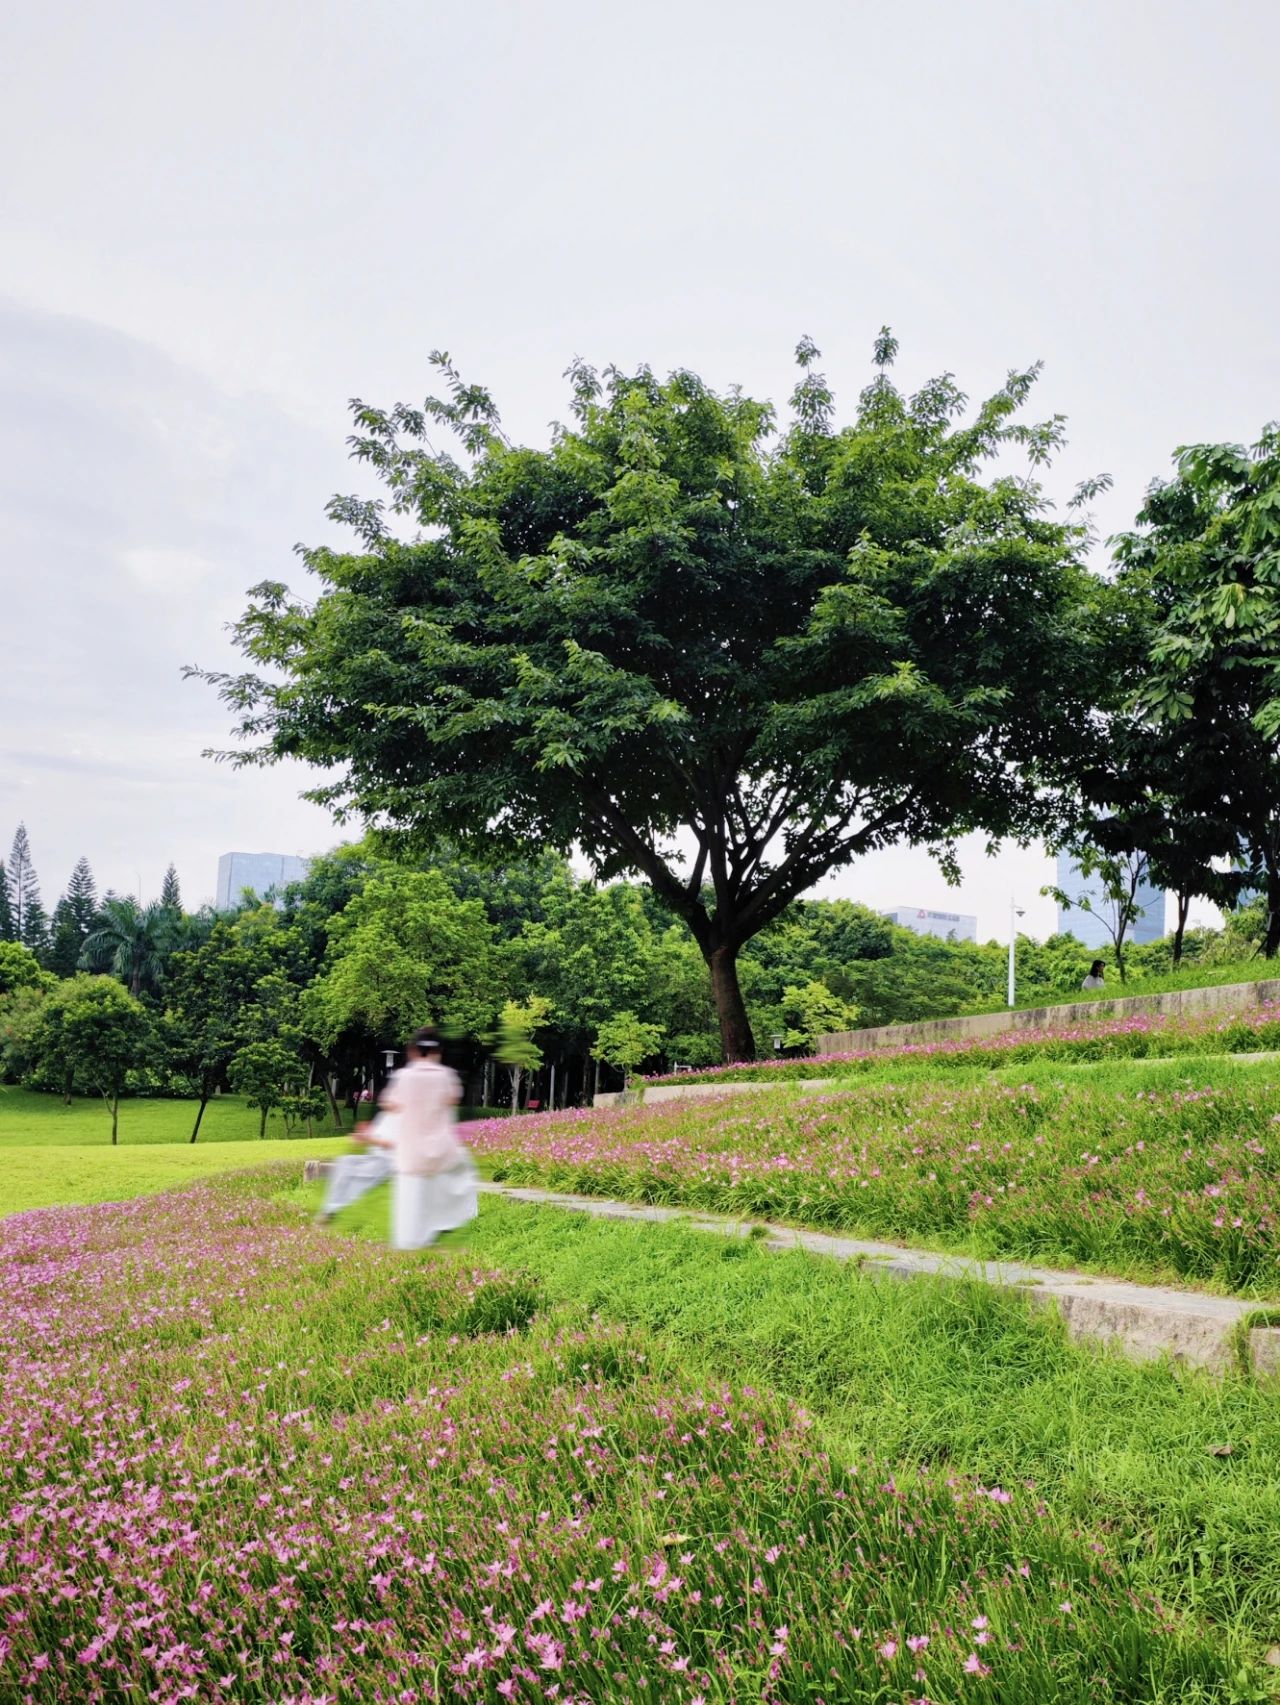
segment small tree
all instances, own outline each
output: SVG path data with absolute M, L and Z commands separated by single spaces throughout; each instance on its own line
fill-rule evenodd
M 1109 938 L 1121 980 L 1126 981 L 1125 944 L 1131 928 L 1145 913 L 1136 897 L 1149 879 L 1149 859 L 1145 852 L 1136 850 L 1108 853 L 1090 844 L 1081 844 L 1069 849 L 1083 881 L 1094 880 L 1099 893 L 1091 896 L 1085 889 L 1074 895 L 1056 886 L 1048 886 L 1040 892 L 1052 897 L 1065 909 L 1075 908 L 1098 920 Z
M 174 957 L 162 1030 L 170 1070 L 187 1082 L 199 1100 L 190 1142 L 195 1143 L 209 1099 L 228 1078 L 231 1059 L 248 1041 L 264 1039 L 250 1029 L 258 1016 L 256 989 L 270 968 L 268 944 L 237 925 L 218 922 L 201 944 Z
M 68 1086 L 101 1095 L 111 1111 L 113 1147 L 118 1142 L 118 1101 L 128 1073 L 145 1064 L 152 1037 L 147 1013 L 140 1003 L 112 977 L 80 975 L 61 984 L 46 1000 L 36 1041 L 37 1057 Z
M 543 1051 L 534 1039 L 534 1033 L 550 1016 L 550 1004 L 544 997 L 534 995 L 526 1002 L 507 1001 L 501 1011 L 494 1039 L 494 1056 L 510 1072 L 512 1088 L 512 1111 L 518 1111 L 521 1086 L 524 1071 L 536 1071 L 543 1061 Z
M 233 1090 L 245 1096 L 250 1105 L 260 1111 L 259 1139 L 265 1138 L 267 1118 L 272 1110 L 283 1105 L 288 1097 L 297 1093 L 302 1086 L 299 1082 L 300 1066 L 298 1056 L 278 1041 L 249 1043 L 236 1052 L 230 1063 L 230 1079 Z
M 819 1035 L 855 1028 L 860 1015 L 858 1007 L 839 998 L 820 980 L 812 980 L 801 986 L 789 985 L 784 989 L 783 1015 L 788 1027 L 784 1039 L 786 1047 L 812 1049 Z
M 631 1011 L 621 1011 L 599 1026 L 593 1050 L 594 1055 L 622 1072 L 625 1090 L 630 1074 L 646 1060 L 659 1052 L 664 1034 L 663 1026 L 643 1022 Z

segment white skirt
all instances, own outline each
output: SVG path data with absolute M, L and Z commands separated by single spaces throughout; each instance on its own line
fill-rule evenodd
M 457 1229 L 476 1217 L 478 1210 L 477 1174 L 470 1157 L 465 1155 L 449 1170 L 426 1177 L 397 1173 L 394 1180 L 392 1210 L 392 1246 L 397 1249 L 419 1249 L 429 1246 L 440 1233 Z

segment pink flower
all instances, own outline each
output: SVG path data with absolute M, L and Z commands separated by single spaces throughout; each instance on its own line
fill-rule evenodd
M 971 1653 L 967 1658 L 963 1667 L 965 1672 L 980 1677 L 990 1676 L 991 1671 L 989 1666 L 983 1663 L 976 1653 Z
M 896 1656 L 898 1649 L 898 1642 L 892 1638 L 888 1638 L 877 1648 L 881 1656 L 887 1661 L 892 1661 Z

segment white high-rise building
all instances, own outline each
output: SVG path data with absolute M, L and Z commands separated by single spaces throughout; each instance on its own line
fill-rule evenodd
M 977 941 L 977 916 L 913 907 L 901 906 L 883 914 L 887 919 L 900 927 L 912 930 L 916 933 L 945 938 L 953 936 L 958 940 Z
M 259 898 L 271 890 L 281 891 L 288 884 L 305 880 L 309 869 L 310 860 L 299 856 L 270 853 L 229 852 L 219 857 L 215 909 L 223 912 L 238 904 L 246 889 Z

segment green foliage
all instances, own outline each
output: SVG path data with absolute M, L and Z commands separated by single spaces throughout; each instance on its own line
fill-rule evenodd
M 439 872 L 382 867 L 330 922 L 327 962 L 306 1003 L 307 1025 L 326 1044 L 357 1027 L 382 1043 L 395 1043 L 423 1023 L 436 1023 L 448 1033 L 476 1034 L 488 1025 L 499 1002 L 499 971 L 492 928 L 478 899 L 459 901 Z
M 1196 825 L 1194 842 L 1202 853 L 1229 861 L 1233 891 L 1265 888 L 1270 915 L 1262 946 L 1269 958 L 1280 946 L 1280 427 L 1269 425 L 1251 451 L 1232 444 L 1197 444 L 1178 450 L 1176 477 L 1151 489 L 1134 530 L 1118 541 L 1122 588 L 1147 612 L 1150 633 L 1136 667 L 1132 711 L 1168 776 L 1167 789 L 1176 802 L 1179 816 Z
M 483 390 L 462 387 L 470 402 L 384 412 L 357 402 L 354 453 L 387 482 L 391 508 L 421 532 L 417 543 L 398 542 L 379 503 L 336 498 L 329 513 L 357 530 L 362 554 L 306 553 L 322 596 L 303 605 L 276 582 L 259 587 L 236 632 L 257 675 L 212 676 L 253 745 L 241 763 L 298 755 L 338 773 L 315 797 L 483 854 L 579 846 L 602 879 L 637 870 L 692 932 L 711 970 L 724 1050 L 733 1058 L 754 1052 L 735 965 L 741 948 L 829 869 L 897 840 L 947 847 L 963 831 L 1033 832 L 1054 816 L 1054 790 L 1074 770 L 1092 702 L 1099 587 L 1075 561 L 1079 530 L 1050 520 L 1035 478 L 984 474 L 993 458 L 1021 448 L 1035 469 L 1061 440 L 1060 420 L 1029 427 L 1015 418 L 1037 375 L 1018 372 L 964 422 L 965 399 L 947 376 L 906 397 L 887 378 L 895 342 L 886 335 L 876 345 L 877 376 L 843 430 L 806 341 L 792 425 L 773 442 L 774 410 L 733 390 L 719 396 L 694 375 L 573 368 L 573 420 L 544 451 L 511 447 Z M 465 462 L 424 442 L 431 421 L 459 431 Z M 677 835 L 694 849 L 686 863 L 672 849 Z
M 28 984 L 12 991 L 0 1000 L 0 1077 L 6 1084 L 36 1079 L 46 1088 L 62 1087 L 42 1073 L 39 1049 L 42 1017 L 47 991 L 44 986 Z M 15 946 L 19 944 L 8 943 L 4 946 Z
M 46 991 L 55 985 L 57 978 L 43 970 L 36 956 L 30 949 L 15 941 L 0 941 L 0 998 L 22 988 Z
M 181 913 L 181 904 L 180 885 L 175 866 L 171 862 L 167 868 L 163 881 L 160 898 L 160 905 L 166 909 L 175 913 Z
M 287 1099 L 306 1091 L 301 1065 L 296 1053 L 278 1040 L 250 1042 L 237 1050 L 230 1060 L 229 1077 L 233 1089 L 244 1096 L 260 1114 L 259 1138 L 264 1137 L 269 1113 L 283 1104 Z
M 788 1048 L 813 1049 L 819 1036 L 855 1028 L 859 1021 L 859 1008 L 836 997 L 821 980 L 812 979 L 803 985 L 789 985 L 783 990 L 783 1014 L 789 1025 L 784 1035 L 784 1045 Z
M 622 1071 L 624 1081 L 647 1060 L 655 1057 L 661 1048 L 663 1033 L 662 1027 L 642 1022 L 634 1013 L 624 1010 L 599 1025 L 593 1048 L 594 1055 Z
M 82 947 L 81 962 L 86 969 L 109 972 L 124 982 L 133 996 L 158 995 L 163 987 L 171 956 L 177 944 L 177 921 L 173 913 L 157 901 L 144 906 L 130 896 L 105 898 Z
M 17 936 L 8 872 L 4 860 L 0 858 L 0 942 L 7 942 L 15 940 Z
M 68 1097 L 73 1090 L 100 1094 L 111 1110 L 113 1145 L 118 1139 L 118 1100 L 128 1074 L 144 1066 L 154 1040 L 145 1008 L 112 977 L 79 975 L 58 985 L 43 1002 L 34 1048 L 38 1060 L 62 1085 Z
M 518 1107 L 523 1073 L 537 1069 L 542 1064 L 543 1050 L 535 1039 L 535 1032 L 548 1021 L 551 1010 L 549 1000 L 536 994 L 523 1003 L 510 1000 L 505 1002 L 499 1014 L 496 1032 L 492 1038 L 494 1058 L 509 1069 L 512 1085 L 512 1109 Z
M 40 901 L 39 887 L 25 824 L 20 822 L 14 835 L 7 866 L 12 938 L 31 949 L 42 961 L 49 948 L 49 931 L 48 920 Z

